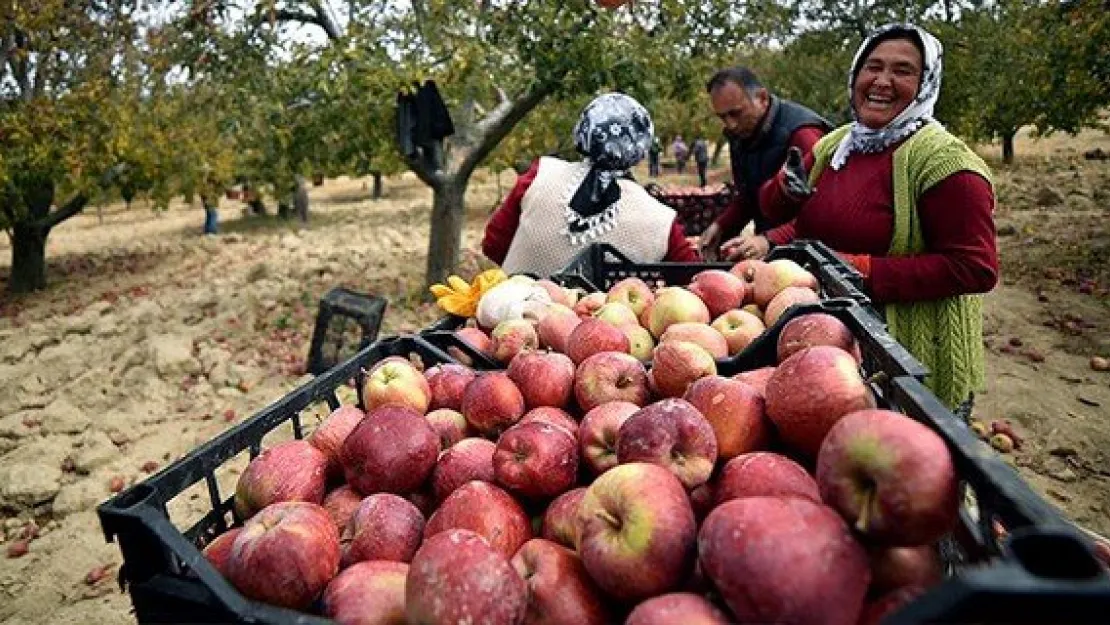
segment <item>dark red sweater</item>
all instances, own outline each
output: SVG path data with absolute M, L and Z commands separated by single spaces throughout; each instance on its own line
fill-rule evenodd
M 797 239 L 818 239 L 841 253 L 871 255 L 868 285 L 875 300 L 879 302 L 924 301 L 964 294 L 988 292 L 996 285 L 998 276 L 998 260 L 993 216 L 994 198 L 991 185 L 978 174 L 965 171 L 950 176 L 927 191 L 917 201 L 917 211 L 927 251 L 916 256 L 887 257 L 893 231 L 893 154 L 895 147 L 876 154 L 854 154 L 838 172 L 827 166 L 818 180 L 815 194 L 804 204 L 797 203 L 781 193 L 781 171 L 773 182 L 761 188 L 761 207 L 769 219 L 782 220 L 794 218 Z M 813 158 L 811 153 L 804 159 L 808 171 L 812 167 Z
M 500 207 L 496 210 L 487 223 L 482 244 L 482 249 L 485 256 L 494 262 L 500 264 L 504 261 L 520 222 L 521 210 L 521 201 L 525 193 L 537 175 L 539 164 L 538 158 L 532 164 L 528 171 L 519 176 L 514 186 Z M 668 241 L 668 248 L 664 261 L 673 262 L 700 262 L 700 256 L 685 235 L 681 225 L 676 221 L 672 226 Z
M 736 194 L 724 212 L 715 220 L 722 233 L 722 241 L 737 236 L 754 217 L 760 207 L 748 206 L 740 194 Z M 799 147 L 804 154 L 810 154 L 814 146 L 824 133 L 822 128 L 815 126 L 801 126 L 791 136 L 788 143 L 788 147 Z M 792 221 L 768 230 L 762 234 L 774 244 L 779 245 L 790 242 L 794 237 L 794 227 Z M 764 183 L 760 190 L 762 198 L 762 190 L 772 183 L 773 178 Z

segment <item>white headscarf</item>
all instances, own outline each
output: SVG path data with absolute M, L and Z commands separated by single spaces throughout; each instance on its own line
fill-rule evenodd
M 854 122 L 848 135 L 843 139 L 834 153 L 830 165 L 835 170 L 841 169 L 852 152 L 872 153 L 881 151 L 911 135 L 933 119 L 934 108 L 938 99 L 941 85 L 943 47 L 939 40 L 920 27 L 910 24 L 888 24 L 877 29 L 859 48 L 854 58 L 848 79 L 849 99 L 853 100 L 854 84 L 863 63 L 880 40 L 889 39 L 892 33 L 905 33 L 918 40 L 923 52 L 923 64 L 921 81 L 916 97 L 898 116 L 881 129 L 872 129 L 860 123 L 855 102 L 851 105 Z

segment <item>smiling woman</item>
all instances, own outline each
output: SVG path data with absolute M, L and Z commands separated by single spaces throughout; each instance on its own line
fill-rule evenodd
M 776 184 L 765 185 L 759 203 L 769 219 L 782 221 L 794 218 L 798 238 L 821 239 L 859 269 L 874 301 L 882 307 L 891 333 L 930 369 L 929 386 L 952 407 L 961 404 L 970 411 L 970 396 L 984 383 L 981 300 L 978 294 L 991 290 L 997 281 L 998 263 L 993 218 L 994 197 L 989 168 L 976 154 L 932 117 L 941 84 L 943 47 L 930 33 L 913 25 L 897 24 L 881 28 L 862 44 L 850 68 L 848 86 L 855 121 L 826 135 L 803 160 L 800 153 L 788 158 Z

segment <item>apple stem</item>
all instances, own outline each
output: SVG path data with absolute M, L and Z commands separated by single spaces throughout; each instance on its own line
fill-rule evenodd
M 602 509 L 597 511 L 596 514 L 597 516 L 609 524 L 614 528 L 619 528 L 621 524 L 619 519 L 615 517 L 606 510 Z
M 871 512 L 871 508 L 874 497 L 874 489 L 870 488 L 864 490 L 861 496 L 862 503 L 859 515 L 855 527 L 860 533 L 866 533 L 868 529 Z

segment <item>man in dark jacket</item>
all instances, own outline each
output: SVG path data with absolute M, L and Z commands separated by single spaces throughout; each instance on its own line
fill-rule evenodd
M 799 104 L 773 96 L 749 68 L 733 67 L 718 71 L 709 81 L 706 87 L 714 113 L 721 119 L 729 143 L 732 174 L 737 193 L 728 207 L 702 235 L 698 243 L 704 259 L 715 260 L 723 255 L 732 260 L 764 257 L 773 245 L 786 243 L 793 239 L 793 224 L 770 224 L 764 218 L 758 204 L 760 188 L 780 170 L 791 147 L 797 147 L 807 155 L 816 142 L 832 128 L 831 124 L 813 111 Z M 749 222 L 754 222 L 755 236 L 739 236 Z
M 698 137 L 695 142 L 692 149 L 692 154 L 695 161 L 699 178 L 700 187 L 705 187 L 707 184 L 707 173 L 709 158 L 708 143 L 704 137 Z

